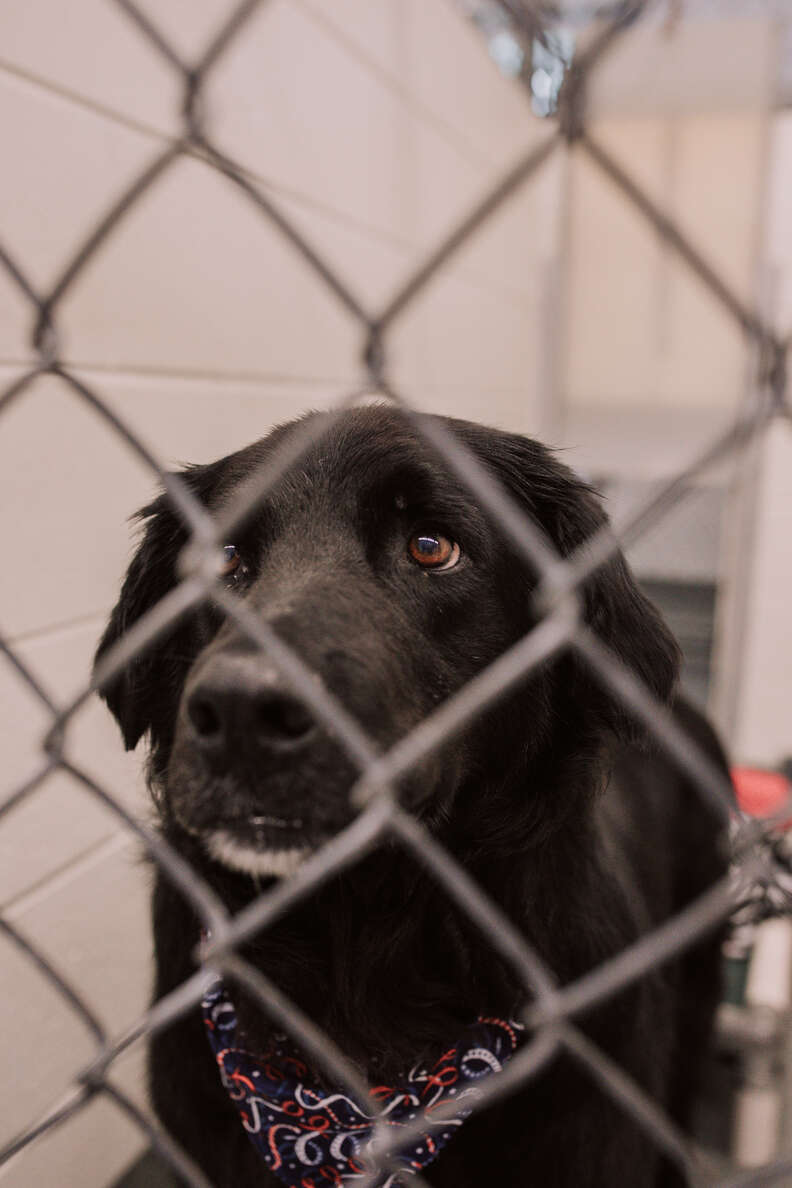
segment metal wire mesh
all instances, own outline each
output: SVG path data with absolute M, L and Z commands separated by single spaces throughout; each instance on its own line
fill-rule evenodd
M 564 1050 L 639 1123 L 692 1183 L 709 1183 L 693 1145 L 639 1086 L 582 1034 L 574 1017 L 685 949 L 732 911 L 738 892 L 728 879 L 715 885 L 678 915 L 573 983 L 562 986 L 525 939 L 467 873 L 399 803 L 394 788 L 399 778 L 515 682 L 565 648 L 577 653 L 603 688 L 619 698 L 727 821 L 731 792 L 723 777 L 648 690 L 583 623 L 578 602 L 582 583 L 619 548 L 644 532 L 682 497 L 689 483 L 724 457 L 739 453 L 777 417 L 790 417 L 785 378 L 788 343 L 757 311 L 746 305 L 688 237 L 592 135 L 586 123 L 585 94 L 589 74 L 643 6 L 639 3 L 612 5 L 604 29 L 572 65 L 561 94 L 555 126 L 541 144 L 515 163 L 403 282 L 382 309 L 369 310 L 285 213 L 212 138 L 203 92 L 214 67 L 265 0 L 245 0 L 232 8 L 196 62 L 186 62 L 134 0 L 114 0 L 182 82 L 182 137 L 155 156 L 90 232 L 48 292 L 38 292 L 13 254 L 0 245 L 0 263 L 31 305 L 37 362 L 1 393 L 0 415 L 42 375 L 55 376 L 111 427 L 160 482 L 191 535 L 182 559 L 183 580 L 105 654 L 90 685 L 67 705 L 54 704 L 10 644 L 0 637 L 0 648 L 50 716 L 39 769 L 0 801 L 0 817 L 34 795 L 55 770 L 66 771 L 123 822 L 193 908 L 206 932 L 197 973 L 154 1005 L 121 1035 L 108 1035 L 85 1000 L 60 975 L 45 955 L 0 916 L 0 929 L 39 970 L 87 1029 L 96 1047 L 92 1061 L 77 1073 L 70 1091 L 0 1151 L 0 1163 L 75 1115 L 100 1094 L 128 1116 L 176 1173 L 194 1187 L 208 1184 L 204 1175 L 110 1080 L 118 1055 L 196 1007 L 211 975 L 239 984 L 356 1100 L 370 1103 L 367 1087 L 350 1061 L 260 973 L 239 955 L 240 945 L 387 838 L 395 839 L 429 870 L 519 976 L 529 1004 L 524 1017 L 534 1036 L 502 1075 L 487 1082 L 476 1099 L 475 1110 L 522 1085 Z M 237 523 L 333 421 L 332 414 L 321 431 L 306 423 L 220 516 L 213 519 L 178 478 L 168 473 L 95 389 L 76 376 L 61 357 L 57 318 L 60 302 L 97 252 L 137 203 L 186 154 L 197 156 L 227 179 L 274 225 L 359 326 L 367 381 L 337 411 L 367 392 L 384 396 L 400 408 L 539 574 L 539 622 L 524 638 L 383 754 L 339 702 L 314 681 L 305 662 L 217 581 L 217 554 Z M 733 426 L 638 508 L 617 539 L 605 528 L 565 559 L 458 440 L 437 423 L 420 419 L 389 378 L 387 335 L 411 302 L 517 189 L 525 185 L 563 148 L 584 154 L 625 200 L 644 217 L 755 347 L 759 363 L 753 398 Z M 87 698 L 198 604 L 210 601 L 267 655 L 320 722 L 332 728 L 360 774 L 350 794 L 361 811 L 352 824 L 306 860 L 293 877 L 274 886 L 234 917 L 182 857 L 64 754 L 64 741 L 74 715 Z M 772 858 L 754 843 L 774 826 L 772 821 L 740 826 L 734 845 L 746 879 L 773 880 Z M 719 1181 L 721 1188 L 779 1183 L 790 1174 L 788 1159 Z M 367 1182 L 372 1184 L 411 1136 L 382 1131 Z M 542 6 L 516 5 L 527 16 L 541 25 Z

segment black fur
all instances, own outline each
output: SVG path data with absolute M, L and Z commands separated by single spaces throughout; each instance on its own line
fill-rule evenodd
M 273 624 L 383 748 L 391 744 L 531 628 L 535 577 L 456 479 L 397 413 L 383 406 L 348 412 L 250 516 L 236 540 L 244 565 L 230 582 L 252 610 Z M 604 694 L 572 654 L 563 654 L 519 685 L 404 781 L 403 798 L 519 926 L 564 983 L 581 975 L 675 911 L 722 873 L 715 826 L 694 789 L 650 747 L 621 707 Z M 244 844 L 274 846 L 280 836 L 249 824 L 253 815 L 300 818 L 294 839 L 316 845 L 352 819 L 347 794 L 356 772 L 337 742 L 302 720 L 283 728 L 284 714 L 296 712 L 282 683 L 258 685 L 266 664 L 236 628 L 206 609 L 193 615 L 103 691 L 130 748 L 149 732 L 150 778 L 164 834 L 236 911 L 256 895 L 254 880 L 209 858 L 204 838 L 221 826 Z M 244 952 L 374 1078 L 410 1067 L 423 1052 L 440 1052 L 479 1011 L 513 1011 L 523 998 L 513 973 L 414 861 L 393 846 L 365 858 L 248 946 Z M 426 1176 L 431 1184 L 467 1188 L 494 1180 L 503 1188 L 602 1188 L 619 1183 L 645 1188 L 677 1182 L 643 1132 L 568 1059 L 559 1059 L 520 1093 L 467 1122 Z M 684 1124 L 717 990 L 717 943 L 713 939 L 594 1010 L 581 1021 L 589 1034 Z M 225 1098 L 197 1013 L 190 1014 L 151 1042 L 151 1092 L 160 1120 L 219 1186 L 275 1185 Z M 606 521 L 596 495 L 538 443 L 465 422 L 445 421 L 566 555 Z M 662 702 L 672 697 L 678 662 L 676 645 L 619 554 L 586 582 L 584 618 Z M 176 562 L 187 534 L 164 495 L 142 511 L 146 529 L 98 651 L 98 656 L 177 582 Z M 189 906 L 158 872 L 154 896 L 157 998 L 191 974 L 199 927 Z M 245 450 L 183 474 L 200 501 L 216 511 L 295 426 L 287 424 Z M 449 572 L 425 572 L 409 557 L 406 542 L 417 529 L 436 531 L 461 544 L 463 561 Z M 207 752 L 186 707 L 205 696 L 225 708 L 223 747 Z M 677 712 L 719 764 L 719 744 L 699 716 L 681 704 Z M 263 1041 L 267 1020 L 240 994 L 237 1001 L 245 1030 Z

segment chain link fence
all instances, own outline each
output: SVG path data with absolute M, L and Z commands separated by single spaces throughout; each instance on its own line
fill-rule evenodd
M 118 1055 L 196 1008 L 213 975 L 238 984 L 356 1101 L 370 1103 L 367 1086 L 344 1054 L 239 954 L 239 946 L 387 838 L 397 839 L 432 874 L 519 976 L 529 1005 L 523 1017 L 533 1036 L 500 1076 L 488 1080 L 475 1101 L 476 1111 L 521 1086 L 564 1051 L 632 1116 L 692 1183 L 735 1188 L 790 1182 L 792 1159 L 718 1179 L 705 1172 L 694 1144 L 630 1078 L 586 1038 L 575 1023 L 578 1015 L 679 953 L 732 913 L 748 887 L 777 878 L 773 848 L 762 844 L 775 820 L 739 824 L 733 842 L 741 878 L 722 880 L 671 920 L 572 984 L 561 985 L 527 941 L 421 824 L 402 809 L 394 789 L 402 776 L 507 688 L 564 649 L 576 652 L 605 691 L 618 697 L 727 823 L 733 798 L 728 783 L 665 709 L 584 624 L 580 612 L 580 586 L 616 550 L 645 532 L 683 497 L 691 482 L 722 459 L 739 454 L 777 418 L 790 418 L 785 372 L 789 342 L 739 296 L 678 226 L 590 132 L 586 117 L 586 88 L 591 72 L 642 11 L 640 1 L 610 5 L 595 37 L 571 63 L 546 138 L 510 168 L 405 280 L 382 309 L 370 310 L 285 213 L 213 139 L 203 91 L 215 66 L 266 0 L 247 0 L 233 7 L 196 62 L 186 62 L 135 0 L 115 0 L 151 48 L 182 82 L 182 137 L 155 155 L 79 246 L 48 293 L 37 291 L 11 249 L 0 244 L 0 263 L 30 304 L 37 361 L 0 395 L 0 416 L 42 376 L 55 376 L 116 432 L 161 483 L 192 536 L 182 558 L 183 580 L 103 656 L 92 683 L 68 704 L 54 704 L 10 643 L 0 637 L 0 649 L 51 717 L 39 769 L 0 801 L 0 817 L 33 796 L 57 768 L 67 772 L 122 821 L 193 908 L 206 933 L 196 973 L 118 1035 L 107 1034 L 91 1005 L 64 980 L 48 959 L 0 915 L 0 929 L 28 958 L 86 1027 L 96 1045 L 92 1061 L 76 1073 L 70 1091 L 0 1151 L 0 1163 L 70 1119 L 98 1094 L 109 1099 L 132 1120 L 172 1169 L 194 1188 L 206 1188 L 206 1176 L 109 1078 Z M 284 237 L 359 327 L 366 380 L 324 423 L 366 394 L 389 399 L 431 444 L 539 576 L 539 623 L 519 642 L 384 754 L 341 705 L 315 682 L 305 663 L 217 580 L 219 550 L 242 518 L 317 438 L 317 428 L 305 423 L 223 514 L 212 519 L 179 478 L 169 474 L 102 397 L 63 361 L 58 330 L 59 304 L 94 256 L 132 209 L 184 155 L 197 156 L 227 179 Z M 605 528 L 565 559 L 473 457 L 439 423 L 421 420 L 389 376 L 388 333 L 415 298 L 518 188 L 528 185 L 551 157 L 565 150 L 585 155 L 622 197 L 652 225 L 665 244 L 697 277 L 754 348 L 758 367 L 752 396 L 729 429 L 636 509 L 616 540 Z M 352 824 L 310 857 L 297 872 L 233 916 L 183 859 L 65 754 L 64 745 L 73 716 L 88 698 L 204 600 L 214 605 L 271 659 L 320 722 L 330 727 L 360 771 L 350 796 L 361 811 Z M 381 1128 L 375 1164 L 363 1180 L 373 1185 L 412 1136 L 403 1128 L 396 1138 Z M 509 11 L 534 26 L 548 16 L 545 5 L 509 4 Z

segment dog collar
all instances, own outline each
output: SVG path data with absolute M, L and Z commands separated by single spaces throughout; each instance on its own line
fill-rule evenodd
M 286 1184 L 296 1188 L 328 1188 L 347 1184 L 365 1175 L 362 1159 L 373 1138 L 378 1115 L 365 1113 L 346 1093 L 324 1088 L 286 1035 L 274 1034 L 269 1050 L 261 1056 L 249 1051 L 239 1028 L 235 1008 L 222 981 L 213 984 L 202 1002 L 204 1025 L 218 1065 L 221 1081 L 239 1114 L 244 1129 L 269 1168 Z M 480 1081 L 499 1072 L 518 1047 L 525 1033 L 522 1025 L 512 1021 L 480 1017 L 432 1065 L 416 1064 L 400 1084 L 378 1086 L 370 1090 L 373 1106 L 390 1127 L 402 1127 L 422 1117 L 426 1131 L 395 1158 L 400 1170 L 380 1181 L 380 1188 L 396 1188 L 401 1174 L 410 1175 L 431 1164 L 471 1111 Z M 456 1104 L 451 1115 L 433 1121 L 432 1112 L 447 1101 Z

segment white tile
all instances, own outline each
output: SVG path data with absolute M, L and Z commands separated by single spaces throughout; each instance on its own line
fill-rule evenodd
M 744 388 L 746 355 L 741 331 L 703 284 L 671 251 L 665 249 L 652 226 L 587 159 L 575 160 L 571 205 L 569 309 L 569 332 L 566 359 L 568 393 L 574 402 L 695 404 L 732 407 Z M 753 302 L 753 260 L 760 199 L 762 124 L 758 117 L 736 114 L 670 120 L 645 118 L 601 121 L 594 130 L 597 138 L 658 205 L 678 222 L 693 244 L 749 305 Z
M 13 923 L 51 958 L 61 973 L 86 999 L 112 1034 L 130 1024 L 147 1006 L 151 987 L 149 897 L 152 873 L 138 843 L 119 840 L 73 866 L 72 871 L 18 903 L 8 914 Z
M 0 820 L 0 903 L 4 905 L 122 828 L 118 817 L 98 802 L 84 786 L 65 773 L 54 773 L 36 790 Z M 127 755 L 122 748 L 120 734 L 105 706 L 93 697 L 69 725 L 66 736 L 68 757 L 99 782 L 127 808 L 136 813 L 148 812 L 148 799 L 143 787 L 141 755 Z M 1 800 L 40 769 L 43 762 L 42 740 L 52 718 L 4 657 L 0 659 L 0 702 L 5 708 L 0 723 L 0 751 L 4 757 Z M 103 626 L 102 618 L 87 624 L 14 644 L 15 650 L 51 696 L 64 703 L 88 683 L 93 652 Z
M 562 158 L 561 154 L 546 163 L 485 220 L 454 253 L 438 274 L 468 278 L 497 292 L 510 292 L 518 298 L 534 296 L 541 281 L 542 270 L 548 260 L 557 257 L 559 252 L 559 219 L 561 206 Z M 413 254 L 412 265 L 430 254 L 468 215 L 500 180 L 500 173 L 470 166 L 448 151 L 439 152 L 422 132 L 416 138 L 416 224 L 419 247 Z
M 562 150 L 551 158 L 488 218 L 456 255 L 448 270 L 452 276 L 468 277 L 497 292 L 509 293 L 520 299 L 541 300 L 549 266 L 556 262 L 560 268 L 564 154 Z M 443 234 L 438 223 L 437 233 Z
M 96 415 L 81 406 L 58 380 L 40 380 L 6 412 L 0 425 L 0 531 L 18 558 L 16 565 L 4 567 L 0 597 L 0 621 L 6 633 L 13 635 L 97 613 L 108 605 L 129 551 L 123 522 L 151 486 L 151 475 Z
M 38 894 L 24 909 L 8 914 L 16 928 L 47 957 L 88 1003 L 113 1034 L 132 1022 L 146 1006 L 149 993 L 151 948 L 148 923 L 148 878 L 132 850 L 115 848 L 111 853 L 76 867 L 73 878 L 54 882 L 51 894 Z M 8 1067 L 16 1070 L 13 1078 L 4 1080 L 0 1110 L 3 1139 L 13 1135 L 58 1098 L 93 1054 L 94 1040 L 35 966 L 6 941 L 2 940 L 3 959 L 0 963 L 3 1002 L 2 1045 Z
M 359 373 L 361 328 L 276 228 L 226 180 L 199 162 L 182 159 L 130 210 L 75 282 L 56 312 L 67 357 L 90 365 L 351 379 Z M 305 15 L 276 3 L 255 19 L 256 36 L 240 41 L 241 56 L 217 82 L 218 104 L 229 90 L 227 116 L 243 160 L 277 183 L 275 200 L 366 309 L 380 307 L 410 271 L 495 180 L 498 172 L 471 161 Z M 98 220 L 159 148 L 155 140 L 8 75 L 0 78 L 9 181 L 0 209 L 5 241 L 40 289 L 51 283 Z M 549 171 L 519 194 L 459 253 L 459 266 L 497 288 L 530 291 L 535 260 L 551 251 L 558 186 Z M 0 302 L 9 309 L 0 338 L 0 358 L 19 359 L 29 355 L 30 314 L 7 280 L 0 278 Z M 269 82 L 255 46 L 274 46 L 273 72 L 295 61 L 301 66 L 288 86 L 298 87 L 289 100 L 258 92 Z M 280 141 L 277 153 L 269 151 L 261 120 Z M 293 119 L 306 125 L 302 136 L 286 126 Z M 305 197 L 286 196 L 283 186 L 301 189 Z M 300 70 L 315 74 L 311 90 Z M 326 92 L 333 100 L 318 104 L 315 97 Z
M 344 377 L 355 372 L 360 332 L 357 324 L 280 233 L 228 181 L 198 162 L 183 159 L 156 186 L 116 231 L 98 259 L 65 301 L 62 317 L 70 358 L 111 367 L 135 365 L 164 370 L 262 372 L 273 376 Z
M 421 388 L 416 400 L 414 392 L 407 390 L 411 403 L 424 411 L 481 423 L 510 432 L 521 433 L 545 441 L 547 434 L 547 425 L 542 410 L 536 403 L 535 394 L 526 383 L 521 389 L 485 389 L 458 384 L 449 384 Z
M 0 263 L 0 358 L 20 360 L 20 366 L 14 374 L 3 378 L 3 388 L 25 370 L 21 363 L 33 358 L 33 350 L 30 344 L 37 318 L 35 308 L 28 300 Z M 3 238 L 3 246 L 11 253 L 12 244 Z M 21 258 L 17 263 L 18 268 L 22 266 Z
M 0 978 L 4 1007 L 0 1029 L 4 1054 L 4 1066 L 14 1074 L 3 1077 L 0 1086 L 0 1141 L 5 1142 L 38 1117 L 69 1085 L 76 1071 L 90 1060 L 95 1048 L 91 1035 L 30 962 L 6 938 L 0 938 Z
M 640 21 L 626 36 L 620 37 L 600 62 L 592 75 L 589 102 L 595 114 L 650 114 L 755 111 L 771 102 L 777 44 L 772 18 L 762 19 L 761 5 L 748 18 L 722 15 L 720 19 L 682 19 L 669 28 L 658 11 L 656 21 Z
M 427 3 L 423 0 L 405 0 L 409 58 L 408 76 L 410 88 L 419 101 L 443 119 L 482 159 L 502 168 L 508 164 L 539 136 L 545 134 L 548 126 L 532 115 L 529 95 L 521 84 L 502 75 L 487 51 L 485 39 L 461 11 L 461 6 L 451 3 Z
M 401 19 L 388 21 L 387 7 L 378 10 L 386 24 L 397 25 L 392 64 L 405 61 L 396 86 L 347 50 L 347 32 L 355 25 L 324 5 L 313 9 L 276 3 L 262 10 L 220 65 L 210 93 L 216 115 L 217 141 L 263 177 L 344 213 L 359 222 L 416 244 L 409 262 L 413 266 L 496 181 L 501 171 L 544 133 L 513 86 L 502 79 L 477 43 L 469 46 L 466 26 L 462 39 L 483 75 L 463 75 L 468 59 L 455 60 L 461 23 L 457 17 L 426 26 L 428 10 L 444 6 L 414 6 Z M 412 83 L 425 70 L 417 89 L 443 93 L 447 110 L 443 120 L 429 119 L 423 102 L 406 102 Z M 486 156 L 470 150 L 464 139 L 477 112 L 477 137 L 491 147 Z M 503 262 L 480 253 L 476 265 L 497 279 Z M 528 223 L 536 246 L 547 244 L 542 227 Z M 327 21 L 332 21 L 340 36 L 326 35 Z M 514 269 L 520 283 L 528 270 Z M 322 20 L 310 19 L 312 11 L 320 11 Z M 445 78 L 436 77 L 447 66 Z
M 113 203 L 158 147 L 151 138 L 63 101 L 52 94 L 9 75 L 0 75 L 0 141 L 4 158 L 5 178 L 0 197 L 0 222 L 4 241 L 35 287 L 42 288 L 52 283 L 101 214 Z M 6 352 L 4 336 L 0 348 Z
M 97 1097 L 63 1125 L 46 1133 L 0 1169 L 0 1184 L 6 1188 L 104 1188 L 113 1183 L 145 1149 L 147 1141 L 140 1131 L 112 1101 L 105 1097 Z M 142 1053 L 137 1052 L 134 1057 L 127 1057 L 113 1078 L 118 1087 L 137 1100 L 136 1104 L 143 1105 L 143 1082 Z
M 320 29 L 327 31 L 389 80 L 407 93 L 411 92 L 412 80 L 407 71 L 408 49 L 406 32 L 408 3 L 403 0 L 291 0 L 292 4 L 310 17 Z
M 674 214 L 686 234 L 706 260 L 711 261 L 733 292 L 750 308 L 756 303 L 756 261 L 758 226 L 764 198 L 763 183 L 766 130 L 761 117 L 737 112 L 729 115 L 691 116 L 676 123 L 677 153 L 673 199 Z M 746 346 L 741 330 L 701 282 L 687 269 L 677 265 L 671 278 L 671 347 L 664 377 L 665 391 L 676 394 L 679 404 L 704 401 L 714 404 L 739 400 L 745 384 Z
M 218 64 L 207 89 L 215 140 L 237 159 L 267 179 L 311 197 L 362 222 L 397 234 L 405 232 L 405 152 L 411 123 L 402 102 L 363 65 L 323 32 L 298 8 L 279 0 L 260 8 Z
M 196 60 L 226 21 L 235 7 L 226 0 L 145 0 L 139 6 L 149 17 L 183 59 L 189 61 Z
M 185 158 L 164 175 L 116 227 L 56 310 L 66 356 L 94 364 L 174 369 L 344 376 L 356 371 L 361 333 L 355 322 L 270 221 L 222 177 L 204 165 Z M 89 232 L 160 147 L 156 141 L 10 77 L 0 76 L 0 132 L 8 169 L 0 210 L 3 242 L 37 289 L 46 290 L 68 263 Z M 404 248 L 282 196 L 278 201 L 363 302 L 380 303 L 404 271 Z M 0 334 L 0 358 L 28 358 L 32 316 L 24 299 L 0 268 L 0 307 L 6 316 Z
M 176 130 L 180 87 L 176 74 L 144 40 L 136 27 L 116 4 L 108 4 L 98 0 L 73 0 L 67 5 L 53 5 L 47 0 L 26 0 L 25 4 L 0 6 L 0 40 L 3 62 L 92 102 L 161 128 Z M 197 0 L 192 0 L 191 7 L 197 10 L 200 6 Z
M 714 262 L 726 281 L 745 300 L 751 300 L 759 205 L 762 187 L 766 129 L 763 119 L 755 113 L 734 113 L 726 115 L 696 115 L 677 121 L 674 126 L 678 141 L 678 160 L 674 193 L 675 214 L 687 234 L 702 254 Z
M 511 402 L 519 392 L 523 406 L 517 419 L 535 424 L 530 410 L 538 395 L 535 376 L 542 363 L 541 319 L 536 304 L 487 291 L 466 278 L 449 276 L 430 288 L 393 331 L 391 356 L 394 373 L 410 398 L 420 408 L 487 420 L 492 417 L 494 391 L 502 394 L 510 413 L 508 423 L 519 429 Z M 113 375 L 101 380 L 111 406 L 172 466 L 188 461 L 209 461 L 265 435 L 272 426 L 309 410 L 331 407 L 348 393 L 344 385 L 318 384 L 255 384 Z
M 459 387 L 477 393 L 483 411 L 488 407 L 488 393 L 495 389 L 525 390 L 527 402 L 540 400 L 543 394 L 537 390 L 545 345 L 541 340 L 542 313 L 539 301 L 521 300 L 494 294 L 461 278 L 443 275 L 421 294 L 400 320 L 394 331 L 394 340 L 417 359 L 414 375 L 408 372 L 407 379 L 417 403 L 424 407 L 423 385 Z
M 689 464 L 723 433 L 730 422 L 729 409 L 715 410 L 695 406 L 676 410 L 671 417 L 663 406 L 632 403 L 608 406 L 584 404 L 568 406 L 565 411 L 564 424 L 557 437 L 557 444 L 563 448 L 569 464 L 596 482 L 604 475 L 618 479 L 631 486 L 641 481 L 652 483 L 665 481 Z M 716 480 L 717 470 L 701 477 L 707 484 Z M 725 481 L 725 475 L 721 473 L 719 482 Z
M 532 116 L 529 97 L 521 85 L 501 74 L 487 51 L 485 40 L 457 5 L 440 2 L 427 4 L 424 0 L 295 0 L 323 27 L 331 27 L 341 43 L 356 47 L 398 93 L 473 161 L 503 164 L 521 149 L 533 134 L 530 126 L 539 123 Z
M 658 238 L 646 221 L 582 155 L 576 154 L 572 159 L 568 260 L 567 348 L 564 353 L 565 385 L 569 399 L 573 402 L 628 403 L 634 400 L 650 403 L 657 398 L 659 344 L 658 340 L 657 281 L 663 259 Z M 610 143 L 615 142 L 636 180 L 656 195 L 663 181 L 663 129 L 657 121 L 621 121 L 615 128 L 609 125 Z
M 261 11 L 221 64 L 210 91 L 217 113 L 217 140 L 264 177 L 342 211 L 360 223 L 417 243 L 413 263 L 497 180 L 500 171 L 547 131 L 532 118 L 521 93 L 498 73 L 466 23 L 444 5 L 411 5 L 395 14 L 389 4 L 376 5 L 358 24 L 352 14 L 324 4 L 289 6 L 277 3 Z M 362 28 L 377 39 L 379 54 L 387 53 L 386 72 L 382 74 L 350 51 Z M 467 138 L 472 128 L 477 145 L 488 145 L 487 153 L 472 149 Z M 543 243 L 542 229 L 534 228 L 536 243 Z M 432 113 L 439 105 L 443 116 L 434 119 Z
M 520 86 L 499 74 L 474 26 L 452 5 L 393 0 L 275 0 L 239 34 L 238 45 L 254 40 L 259 48 L 270 38 L 280 51 L 287 36 L 290 64 L 295 72 L 303 67 L 318 84 L 310 89 L 316 96 L 325 75 L 312 73 L 314 52 L 345 56 L 350 70 L 354 58 L 370 75 L 378 71 L 401 102 L 421 112 L 469 153 L 484 160 L 501 161 L 521 143 L 520 124 L 531 119 L 529 103 Z M 45 0 L 30 0 L 23 6 L 6 6 L 0 14 L 3 61 L 11 68 L 100 107 L 169 134 L 178 129 L 181 87 L 177 74 L 119 7 L 96 0 L 76 0 L 67 7 L 54 9 Z M 162 0 L 140 6 L 187 62 L 195 60 L 227 18 L 231 9 L 225 0 Z M 255 74 L 237 88 L 249 105 L 259 93 Z M 321 47 L 329 38 L 336 48 L 311 49 L 310 42 Z M 282 112 L 285 90 L 275 111 Z
M 92 410 L 84 406 L 61 382 L 48 377 L 10 408 L 0 422 L 0 532 L 19 563 L 4 567 L 0 587 L 0 623 L 4 632 L 14 636 L 105 611 L 114 603 L 132 549 L 128 517 L 155 494 L 157 480 L 118 437 Z M 255 385 L 136 377 L 92 376 L 96 388 L 168 466 L 216 458 L 266 434 L 273 424 L 312 407 L 323 407 L 345 391 L 343 386 Z
M 738 758 L 745 762 L 774 766 L 790 756 L 790 656 L 792 652 L 792 632 L 789 619 L 789 592 L 792 575 L 792 552 L 789 545 L 792 516 L 792 433 L 789 422 L 779 419 L 769 428 L 761 447 L 761 473 L 758 486 L 751 542 L 750 569 L 741 648 L 741 665 L 734 745 Z
M 329 384 L 250 381 L 122 375 L 93 378 L 102 388 L 111 407 L 141 439 L 156 451 L 167 468 L 178 468 L 188 463 L 213 461 L 266 435 L 274 425 L 293 418 L 312 408 L 319 409 L 328 407 L 348 391 L 343 384 Z M 148 480 L 144 497 L 150 497 L 154 485 Z
M 770 130 L 768 193 L 768 215 L 764 230 L 764 239 L 772 310 L 782 331 L 788 334 L 792 331 L 792 225 L 788 216 L 788 197 L 792 183 L 792 112 L 788 109 L 774 114 Z

